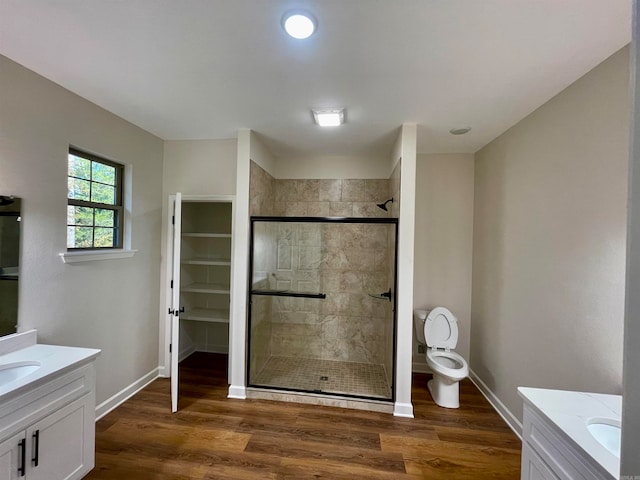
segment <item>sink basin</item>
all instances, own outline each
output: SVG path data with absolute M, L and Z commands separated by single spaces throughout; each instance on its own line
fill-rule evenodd
M 0 365 L 0 387 L 24 377 L 34 372 L 42 365 L 36 361 L 23 361 L 21 362 L 16 362 Z
M 587 428 L 591 435 L 603 446 L 610 452 L 618 458 L 620 457 L 621 433 L 621 428 L 620 421 L 614 419 L 600 418 L 593 418 L 587 421 Z

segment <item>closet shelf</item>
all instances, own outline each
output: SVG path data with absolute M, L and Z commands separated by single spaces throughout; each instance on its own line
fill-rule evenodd
M 202 293 L 225 294 L 230 294 L 230 286 L 222 284 L 202 283 L 193 283 L 187 285 L 181 286 L 181 291 L 185 292 Z
M 213 258 L 200 257 L 198 258 L 189 258 L 181 260 L 181 264 L 198 265 L 221 266 L 230 266 L 231 262 L 229 258 L 218 257 L 218 258 L 213 257 Z
M 229 323 L 229 310 L 221 309 L 190 309 L 180 314 L 180 320 L 187 320 L 220 323 Z
M 232 238 L 232 234 L 214 233 L 209 233 L 187 232 L 183 232 L 181 237 L 203 238 Z

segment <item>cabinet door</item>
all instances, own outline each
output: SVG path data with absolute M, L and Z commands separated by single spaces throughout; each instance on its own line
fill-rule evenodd
M 529 444 L 525 441 L 523 444 L 522 455 L 521 480 L 560 480 L 546 464 L 533 450 Z
M 178 405 L 179 382 L 178 373 L 178 362 L 180 346 L 179 334 L 180 288 L 181 248 L 182 201 L 181 193 L 177 192 L 175 197 L 174 206 L 173 250 L 173 261 L 172 276 L 173 284 L 171 310 L 174 311 L 171 322 L 171 341 L 172 347 L 170 373 L 171 371 L 171 392 L 172 412 L 176 412 Z
M 91 410 L 90 395 L 86 395 L 39 421 L 27 430 L 27 480 L 71 480 L 80 479 L 94 467 L 95 427 Z
M 18 434 L 0 443 L 0 479 L 5 480 L 13 480 L 22 478 L 22 474 L 17 470 L 22 467 L 22 457 L 25 453 L 26 443 L 22 441 L 25 439 L 24 430 Z

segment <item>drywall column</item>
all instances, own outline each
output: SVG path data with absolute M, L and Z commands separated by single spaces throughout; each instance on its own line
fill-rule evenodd
M 238 133 L 237 157 L 236 196 L 233 223 L 233 230 L 234 234 L 232 248 L 233 268 L 231 274 L 232 289 L 230 310 L 229 347 L 230 369 L 229 376 L 231 384 L 229 388 L 228 398 L 246 399 L 246 349 L 247 287 L 249 240 L 249 199 L 250 177 L 250 153 L 251 133 L 250 129 L 240 129 Z
M 640 458 L 637 454 L 637 446 L 640 441 L 640 375 L 640 348 L 640 298 L 637 294 L 640 284 L 640 43 L 640 6 L 637 0 L 633 1 L 633 37 L 631 55 L 631 80 L 630 84 L 633 110 L 631 130 L 631 141 L 629 171 L 629 188 L 627 245 L 626 297 L 624 328 L 623 393 L 622 436 L 620 479 L 640 478 Z
M 413 407 L 411 402 L 412 346 L 413 337 L 412 331 L 414 252 L 416 156 L 417 128 L 415 124 L 403 124 L 400 135 L 399 154 L 401 162 L 400 185 L 400 204 L 397 275 L 397 313 L 396 366 L 396 393 L 394 409 L 394 416 L 413 417 Z
M 170 277 L 171 267 L 167 265 L 172 256 L 172 229 L 170 212 L 173 206 L 170 195 L 179 191 L 190 196 L 235 195 L 236 173 L 237 139 L 164 141 L 163 169 L 162 246 L 160 302 L 159 321 L 159 375 L 165 377 L 170 376 L 170 352 L 169 354 L 171 316 L 167 314 L 171 299 Z

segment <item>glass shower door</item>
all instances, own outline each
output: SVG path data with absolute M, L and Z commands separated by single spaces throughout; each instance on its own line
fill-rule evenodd
M 248 376 L 250 386 L 390 400 L 393 396 L 393 373 L 395 325 L 395 243 L 397 223 L 395 219 L 342 219 L 253 217 L 252 221 L 249 349 Z

